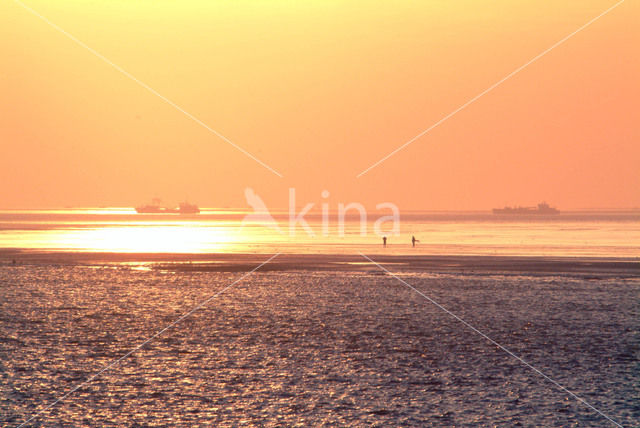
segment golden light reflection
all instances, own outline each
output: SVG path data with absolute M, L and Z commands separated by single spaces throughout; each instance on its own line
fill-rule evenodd
M 240 240 L 241 235 L 230 229 L 211 227 L 171 226 L 148 226 L 144 227 L 110 227 L 95 229 L 82 229 L 59 231 L 51 237 L 50 248 L 64 248 L 100 252 L 166 253 L 193 253 L 217 251 L 228 251 L 233 249 L 234 244 Z
M 359 220 L 347 221 L 343 235 L 334 221 L 325 236 L 320 218 L 310 219 L 309 225 L 316 235 L 310 235 L 299 226 L 292 232 L 286 227 L 287 217 L 280 217 L 280 229 L 274 229 L 257 221 L 246 221 L 246 212 L 214 209 L 196 216 L 131 214 L 131 208 L 97 209 L 83 209 L 12 211 L 0 211 L 0 249 L 76 252 L 126 253 L 270 253 L 313 253 L 352 254 L 357 251 L 376 252 L 387 254 L 416 254 L 513 255 L 637 257 L 639 253 L 640 231 L 635 212 L 614 214 L 582 213 L 565 219 L 561 216 L 553 221 L 497 221 L 489 214 L 465 214 L 467 220 L 459 221 L 444 214 L 434 217 L 433 213 L 408 219 L 402 225 L 400 237 L 391 237 L 390 246 L 382 247 L 380 237 L 372 233 L 361 235 Z M 420 239 L 420 245 L 413 248 L 409 240 L 413 234 Z

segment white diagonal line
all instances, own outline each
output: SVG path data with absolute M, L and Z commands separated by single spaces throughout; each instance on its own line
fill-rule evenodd
M 432 125 L 415 136 L 370 166 L 358 174 L 355 178 L 359 178 L 380 164 L 429 132 L 462 110 L 512 77 L 519 72 L 551 51 L 617 7 L 626 0 L 621 0 L 571 33 L 537 55 L 504 77 L 439 120 Z
M 514 353 L 482 332 L 454 313 L 450 311 L 428 296 L 387 269 L 364 254 L 359 252 L 360 255 L 370 262 L 374 264 L 393 277 L 440 309 L 460 322 L 470 329 L 490 342 L 494 345 L 532 370 L 563 391 L 569 394 L 577 400 L 602 416 L 617 426 L 623 428 L 623 426 L 601 411 L 556 381 L 554 380 L 519 356 Z
M 238 150 L 264 167 L 281 178 L 283 175 L 220 133 L 190 113 L 185 110 L 175 103 L 116 64 L 95 50 L 42 15 L 19 0 L 12 0 L 17 4 L 45 22 L 53 28 L 67 37 L 100 59 L 114 68 L 121 73 L 164 101 L 171 106 L 201 126 Z
M 212 300 L 229 289 L 242 280 L 262 267 L 282 253 L 276 253 L 267 260 L 263 262 L 252 270 L 247 272 L 227 286 L 196 306 L 138 345 L 116 360 L 110 363 L 81 383 L 33 415 L 28 419 L 16 427 L 19 428 L 30 422 L 49 409 L 68 397 L 76 391 L 89 383 L 106 371 L 119 363 L 171 328 L 204 306 Z

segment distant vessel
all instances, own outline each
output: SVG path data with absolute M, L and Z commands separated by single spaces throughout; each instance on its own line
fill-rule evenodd
M 549 205 L 545 202 L 537 204 L 537 207 L 510 207 L 508 206 L 500 209 L 496 208 L 493 209 L 493 214 L 508 214 L 525 215 L 529 214 L 540 215 L 546 215 L 559 214 L 560 212 L 559 210 Z
M 196 214 L 200 213 L 200 210 L 198 206 L 194 204 L 190 204 L 186 202 L 184 202 L 179 204 L 178 210 L 179 214 Z
M 151 204 L 142 206 L 135 207 L 136 213 L 147 214 L 149 213 L 154 214 L 198 214 L 200 211 L 197 205 L 185 202 L 181 203 L 178 208 L 172 208 L 163 206 L 161 200 L 157 198 L 154 198 Z

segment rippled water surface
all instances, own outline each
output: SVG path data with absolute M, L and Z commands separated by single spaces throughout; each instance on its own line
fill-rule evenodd
M 239 282 L 192 315 L 33 420 L 28 426 L 382 426 L 609 426 L 613 424 L 392 277 L 364 272 L 258 272 Z M 232 283 L 242 273 L 137 271 L 125 266 L 108 267 L 25 265 L 0 267 L 0 425 L 16 426 L 190 309 Z M 639 314 L 640 284 L 637 279 L 585 279 L 545 276 L 467 276 L 402 273 L 402 278 L 621 424 L 635 427 L 640 423 Z

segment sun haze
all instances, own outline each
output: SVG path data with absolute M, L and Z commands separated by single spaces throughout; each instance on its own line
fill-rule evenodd
M 332 200 L 368 204 L 391 201 L 406 209 L 486 209 L 507 204 L 532 204 L 544 199 L 564 209 L 640 207 L 640 108 L 639 3 L 626 1 L 410 145 L 358 178 L 361 172 L 616 3 L 609 0 L 571 2 L 495 1 L 490 9 L 475 1 L 447 2 L 438 1 L 373 3 L 326 1 L 236 1 L 232 2 L 124 0 L 103 2 L 29 0 L 0 2 L 0 182 L 0 208 L 83 206 L 133 206 L 156 195 L 174 201 L 189 199 L 203 206 L 245 206 L 244 189 L 251 186 L 270 206 L 287 207 L 288 187 L 296 187 L 301 200 L 319 201 L 322 189 L 330 191 Z M 41 16 L 101 55 L 103 60 L 44 21 Z M 256 160 L 283 174 L 281 178 Z

